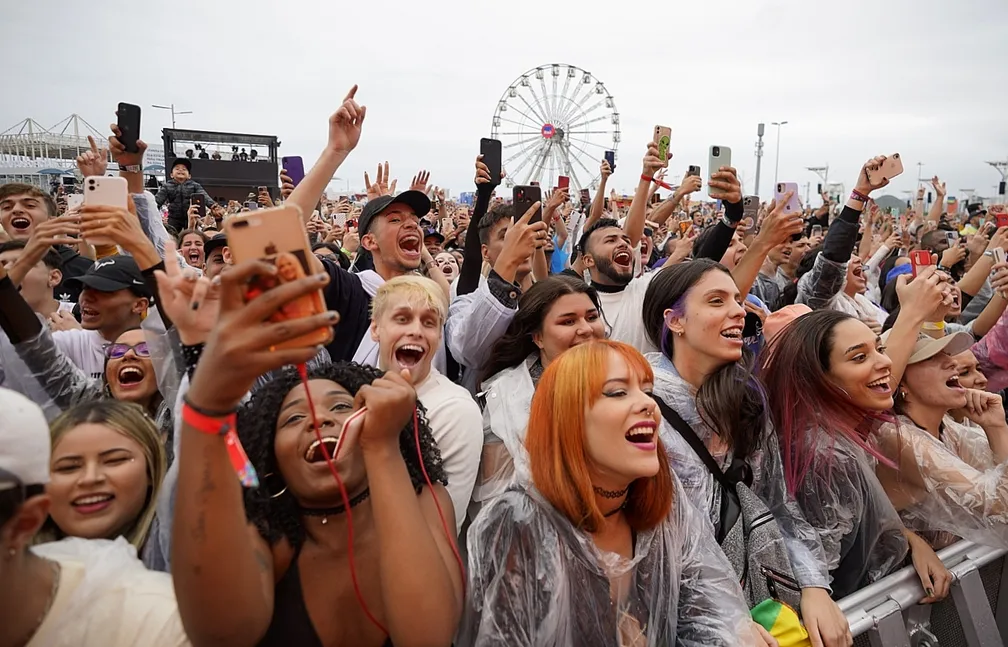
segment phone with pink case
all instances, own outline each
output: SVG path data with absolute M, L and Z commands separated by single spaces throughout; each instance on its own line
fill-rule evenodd
M 121 177 L 91 176 L 84 179 L 83 206 L 95 205 L 115 207 L 124 209 L 128 209 L 128 184 L 126 179 Z M 102 238 L 90 238 L 85 241 L 90 245 L 107 246 L 114 245 L 113 241 Z
M 778 205 L 782 203 L 787 193 L 791 192 L 792 194 L 785 207 L 784 213 L 800 213 L 802 210 L 798 189 L 798 184 L 794 182 L 784 182 L 776 184 L 774 198 Z

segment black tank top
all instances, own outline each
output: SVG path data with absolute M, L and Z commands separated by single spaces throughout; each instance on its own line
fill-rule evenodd
M 298 566 L 298 555 L 295 555 L 289 568 L 275 587 L 273 616 L 267 632 L 259 642 L 257 647 L 287 647 L 291 645 L 302 647 L 324 647 L 313 626 L 304 601 Z M 387 639 L 382 647 L 393 647 L 391 640 Z

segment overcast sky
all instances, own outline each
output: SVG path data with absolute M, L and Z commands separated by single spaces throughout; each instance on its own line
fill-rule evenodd
M 177 118 L 179 127 L 278 135 L 284 155 L 303 155 L 308 166 L 325 144 L 326 122 L 352 83 L 360 84 L 357 99 L 369 108 L 361 143 L 338 173 L 359 191 L 364 170 L 387 158 L 402 189 L 419 167 L 432 170 L 432 182 L 457 192 L 472 190 L 473 162 L 481 137 L 488 136 L 496 102 L 515 77 L 538 65 L 562 61 L 589 71 L 607 86 L 621 115 L 622 139 L 614 188 L 630 190 L 636 185 L 642 156 L 656 123 L 671 126 L 675 182 L 689 164 L 706 165 L 709 144 L 728 145 L 750 192 L 755 174 L 756 123 L 768 123 L 760 193 L 771 193 L 777 137 L 769 122 L 786 120 L 780 143 L 780 181 L 818 182 L 807 166 L 830 164 L 830 177 L 852 186 L 861 163 L 873 155 L 901 152 L 906 170 L 889 193 L 915 188 L 919 161 L 926 177 L 939 173 L 955 196 L 965 187 L 990 196 L 1000 176 L 984 160 L 1008 159 L 1008 5 L 1004 0 L 862 0 L 803 2 L 784 0 L 722 0 L 718 3 L 529 1 L 346 2 L 237 0 L 148 2 L 99 0 L 63 2 L 5 2 L 0 10 L 5 87 L 0 108 L 0 131 L 29 115 L 48 127 L 74 111 L 102 130 L 112 119 L 119 100 L 143 106 L 143 138 L 155 142 L 171 117 L 148 106 L 171 103 L 194 113 Z

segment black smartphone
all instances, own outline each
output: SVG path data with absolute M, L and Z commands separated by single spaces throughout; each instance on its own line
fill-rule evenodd
M 191 204 L 198 206 L 199 211 L 198 214 L 201 219 L 206 218 L 206 206 L 203 194 L 193 194 L 191 197 Z
M 700 167 L 696 165 L 690 165 L 688 168 L 687 176 L 700 176 Z
M 530 220 L 530 224 L 542 221 L 541 188 L 536 186 L 514 186 L 513 191 L 514 217 L 516 220 L 522 217 L 534 203 L 540 202 L 540 206 Z
M 117 112 L 117 125 L 121 133 L 119 138 L 120 142 L 124 145 L 127 152 L 134 153 L 138 153 L 139 151 L 137 144 L 140 134 L 140 130 L 141 108 L 136 105 L 119 102 Z
M 605 151 L 604 156 L 605 161 L 609 164 L 611 172 L 614 172 L 616 167 L 615 162 L 615 151 L 609 150 L 610 151 Z
M 485 138 L 481 138 L 480 143 L 480 153 L 482 156 L 482 162 L 487 166 L 490 176 L 492 185 L 496 186 L 500 184 L 502 168 L 502 148 L 500 140 Z

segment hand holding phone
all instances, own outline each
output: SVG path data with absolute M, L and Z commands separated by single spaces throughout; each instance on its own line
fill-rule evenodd
M 615 151 L 608 150 L 610 151 L 605 151 L 604 156 L 605 161 L 609 164 L 610 173 L 614 172 L 616 167 L 615 160 Z
M 117 124 L 119 132 L 117 139 L 125 148 L 127 153 L 139 153 L 138 143 L 140 133 L 141 108 L 136 105 L 119 102 L 117 110 Z
M 281 157 L 282 169 L 286 170 L 286 174 L 292 181 L 295 187 L 304 179 L 305 175 L 304 163 L 302 157 L 299 156 Z
M 485 138 L 481 138 L 480 143 L 480 153 L 482 157 L 482 161 L 487 167 L 490 177 L 490 185 L 497 186 L 500 184 L 502 172 L 502 146 L 500 140 Z
M 540 186 L 515 186 L 513 189 L 513 205 L 515 218 L 519 218 L 536 203 L 540 203 L 540 206 L 528 223 L 533 224 L 542 221 L 542 199 Z
M 236 216 L 225 222 L 229 248 L 236 264 L 250 260 L 259 259 L 274 265 L 277 271 L 275 275 L 254 277 L 247 286 L 245 300 L 250 301 L 268 290 L 300 279 L 311 274 L 311 250 L 300 209 L 293 204 Z M 323 295 L 320 289 L 282 305 L 267 321 L 277 323 L 311 317 L 326 312 Z M 300 348 L 328 344 L 332 337 L 332 328 L 330 324 L 276 345 L 277 348 Z
M 126 179 L 121 177 L 91 176 L 85 179 L 83 205 L 94 205 L 107 206 L 124 209 L 128 209 L 128 184 Z M 104 238 L 91 238 L 86 241 L 92 246 L 106 246 L 115 245 L 114 241 Z
M 659 125 L 655 126 L 653 142 L 658 146 L 658 157 L 663 163 L 663 167 L 667 168 L 670 155 L 670 144 L 671 128 Z
M 915 277 L 918 275 L 918 271 L 929 265 L 935 265 L 934 258 L 929 250 L 912 250 L 910 253 L 910 257 L 912 268 L 912 276 Z
M 866 165 L 865 169 L 866 175 L 873 189 L 885 186 L 890 181 L 902 173 L 904 169 L 902 163 L 899 153 L 895 153 L 890 156 L 885 158 L 876 168 L 874 164 Z
M 786 202 L 784 213 L 802 213 L 802 208 L 798 192 L 798 185 L 794 182 L 783 182 L 776 185 L 774 198 L 778 205 L 785 202 L 785 197 L 790 192 L 790 197 Z

